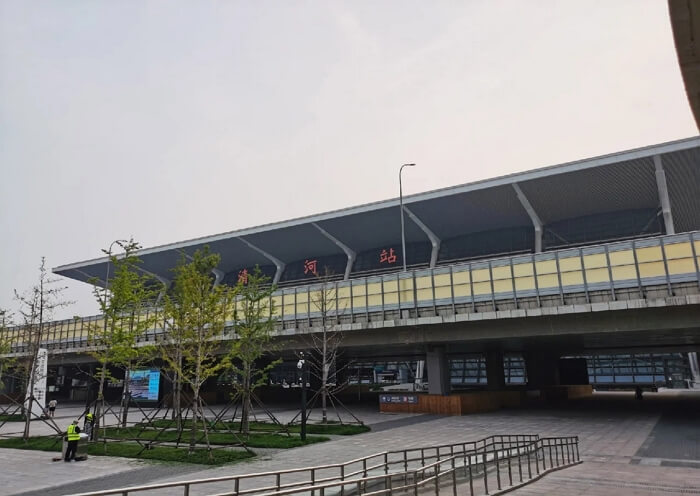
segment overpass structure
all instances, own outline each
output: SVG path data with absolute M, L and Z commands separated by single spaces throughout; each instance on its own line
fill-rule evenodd
M 344 334 L 343 346 L 352 357 L 412 356 L 426 359 L 431 393 L 444 394 L 450 389 L 449 357 L 472 353 L 484 353 L 490 388 L 504 386 L 503 358 L 506 353 L 521 353 L 525 357 L 529 386 L 556 384 L 560 380 L 557 361 L 560 356 L 639 350 L 647 352 L 690 352 L 690 362 L 697 372 L 695 353 L 700 341 L 700 136 L 405 197 L 407 271 L 402 270 L 399 200 L 395 199 L 141 250 L 142 270 L 167 285 L 177 260 L 205 246 L 222 257 L 214 276 L 218 284 L 234 284 L 257 265 L 279 285 L 273 297 L 278 326 L 276 334 L 282 350 L 300 350 L 308 334 L 320 331 L 321 314 L 315 306 L 325 286 L 333 289 L 329 315 Z M 100 325 L 100 316 L 49 323 L 45 343 L 54 362 L 69 363 L 86 352 L 88 325 Z M 109 259 L 102 258 L 55 267 L 55 273 L 78 280 L 106 285 Z M 14 353 L 25 351 L 21 328 L 14 328 Z M 143 339 L 156 340 L 162 326 L 156 325 Z

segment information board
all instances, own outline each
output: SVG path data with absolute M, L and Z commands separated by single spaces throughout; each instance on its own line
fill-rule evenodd
M 129 378 L 129 389 L 132 399 L 139 401 L 158 401 L 159 397 L 160 377 L 160 370 L 156 369 L 138 369 L 131 371 Z
M 396 395 L 380 394 L 380 403 L 406 404 L 418 404 L 418 395 Z
M 37 353 L 36 359 L 33 370 L 31 372 L 30 380 L 33 384 L 33 395 L 35 400 L 43 410 L 46 406 L 47 380 L 48 350 L 43 348 L 40 348 Z M 25 408 L 29 408 L 29 398 L 32 388 L 27 388 L 25 399 Z

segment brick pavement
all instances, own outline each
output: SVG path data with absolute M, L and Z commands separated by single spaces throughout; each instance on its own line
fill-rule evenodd
M 656 494 L 679 492 L 695 494 L 700 485 L 700 470 L 692 465 L 678 466 L 679 460 L 639 456 L 663 413 L 670 411 L 685 411 L 694 416 L 700 395 L 670 393 L 647 396 L 644 402 L 635 402 L 630 394 L 607 393 L 596 395 L 592 401 L 569 404 L 564 408 L 507 410 L 461 417 L 415 417 L 413 421 L 394 422 L 395 418 L 390 418 L 386 429 L 346 438 L 337 438 L 330 442 L 268 454 L 246 463 L 199 470 L 183 474 L 156 474 L 148 483 L 190 479 L 275 470 L 345 461 L 387 449 L 414 447 L 479 439 L 492 434 L 535 433 L 546 436 L 579 435 L 583 464 L 548 475 L 541 480 L 514 492 L 514 494 L 614 494 L 618 496 L 629 494 Z M 143 465 L 120 471 L 108 481 L 111 487 L 127 486 L 135 483 L 127 470 L 142 472 Z M 230 485 L 221 483 L 191 493 L 206 494 L 230 489 Z M 62 487 L 62 492 L 41 491 L 41 494 L 69 494 L 83 489 L 80 484 Z M 387 418 L 375 414 L 375 423 Z M 171 490 L 150 494 L 174 494 Z M 0 450 L 0 456 L 5 457 L 8 450 Z M 87 464 L 98 463 L 94 456 Z
M 669 494 L 700 495 L 700 470 L 696 469 L 635 465 L 622 462 L 599 462 L 587 461 L 579 465 L 548 474 L 538 481 L 510 493 L 517 496 L 559 496 L 563 495 L 572 496 L 584 495 L 593 496 L 654 496 Z

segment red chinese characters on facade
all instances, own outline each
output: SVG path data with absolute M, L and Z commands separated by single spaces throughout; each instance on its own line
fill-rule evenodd
M 311 260 L 306 259 L 304 263 L 304 274 L 312 273 L 313 275 L 317 275 L 317 259 Z
M 383 249 L 380 254 L 379 260 L 380 264 L 393 264 L 397 262 L 397 257 L 393 248 L 389 248 L 389 250 Z
M 248 278 L 249 274 L 247 270 L 248 269 L 242 269 L 238 274 L 238 283 L 247 284 L 248 282 Z

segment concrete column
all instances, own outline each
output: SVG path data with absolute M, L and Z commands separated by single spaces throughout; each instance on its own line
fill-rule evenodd
M 449 395 L 450 391 L 450 378 L 449 363 L 444 347 L 435 347 L 426 352 L 426 362 L 428 374 L 428 390 L 429 394 Z
M 503 359 L 503 353 L 500 351 L 490 351 L 486 353 L 487 390 L 496 391 L 505 389 L 505 377 Z
M 527 381 L 528 389 L 537 389 L 548 386 L 560 385 L 559 372 L 559 356 L 557 353 L 537 351 L 533 351 L 525 353 L 525 357 L 527 374 Z
M 689 352 L 688 355 L 689 363 L 691 371 L 691 375 L 692 379 L 695 384 L 700 384 L 700 368 L 698 362 L 698 352 Z

